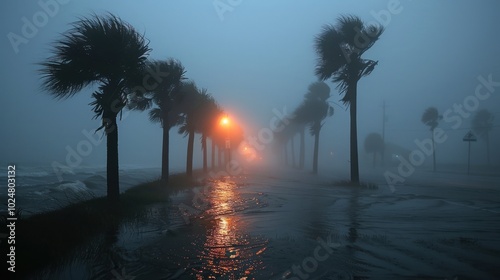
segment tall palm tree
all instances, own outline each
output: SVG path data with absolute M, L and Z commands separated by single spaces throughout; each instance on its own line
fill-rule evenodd
M 490 152 L 489 137 L 489 133 L 492 129 L 493 125 L 494 117 L 492 113 L 485 109 L 482 109 L 475 114 L 472 120 L 472 128 L 476 134 L 482 138 L 486 142 L 487 152 L 487 164 L 490 165 Z
M 202 133 L 202 145 L 204 160 L 204 166 L 206 169 L 206 138 L 207 132 L 205 129 L 209 126 L 205 122 L 208 116 L 209 106 L 214 106 L 215 101 L 205 89 L 199 89 L 194 82 L 185 82 L 182 88 L 184 94 L 182 103 L 183 103 L 181 114 L 182 114 L 182 120 L 179 129 L 179 133 L 189 136 L 188 137 L 187 157 L 186 164 L 186 173 L 190 178 L 192 175 L 193 167 L 194 139 L 195 133 Z
M 201 134 L 201 139 L 203 158 L 203 170 L 205 173 L 208 171 L 207 154 L 207 138 L 212 135 L 214 129 L 218 124 L 219 118 L 222 110 L 221 110 L 213 97 L 208 94 L 206 94 L 206 90 L 202 90 L 202 91 L 199 97 L 199 102 L 198 106 L 199 108 L 196 114 L 198 118 L 196 121 L 196 131 Z
M 363 54 L 372 47 L 379 38 L 383 32 L 383 27 L 372 25 L 365 25 L 358 16 L 343 16 L 338 19 L 338 26 L 326 25 L 316 39 L 315 44 L 316 51 L 319 57 L 316 68 L 316 74 L 322 81 L 331 78 L 333 82 L 338 83 L 338 89 L 343 96 L 342 101 L 346 104 L 350 106 L 350 148 L 351 170 L 351 182 L 359 182 L 358 146 L 357 143 L 357 83 L 361 78 L 370 74 L 378 62 L 371 60 L 362 58 Z
M 330 96 L 330 88 L 325 82 L 316 82 L 309 85 L 308 91 L 305 95 L 304 100 L 294 112 L 296 120 L 309 125 L 311 135 L 315 136 L 314 137 L 313 168 L 313 173 L 317 175 L 318 169 L 319 136 L 321 128 L 323 124 L 323 120 L 328 116 L 333 116 L 333 107 L 330 106 L 327 100 Z
M 294 155 L 295 151 L 294 148 L 293 139 L 298 132 L 299 123 L 302 124 L 302 122 L 300 122 L 294 117 L 291 116 L 287 118 L 294 120 L 287 124 L 281 121 L 279 125 L 284 127 L 284 129 L 278 133 L 276 139 L 279 146 L 283 155 L 283 161 L 284 165 L 289 165 L 288 144 L 290 143 L 291 148 L 291 152 L 290 156 L 291 162 L 290 166 L 295 167 L 295 160 Z
M 142 111 L 150 109 L 149 113 L 149 117 L 152 122 L 156 122 L 161 124 L 163 130 L 162 143 L 162 167 L 161 178 L 164 182 L 168 182 L 169 172 L 169 134 L 170 128 L 179 122 L 180 108 L 180 102 L 182 99 L 181 84 L 184 79 L 185 70 L 181 63 L 177 60 L 173 59 L 169 59 L 162 61 L 149 61 L 145 69 L 145 73 L 155 72 L 168 73 L 158 81 L 156 81 L 146 88 L 138 89 L 146 91 L 141 94 L 134 90 L 129 97 L 129 109 Z
M 434 107 L 428 107 L 424 112 L 422 116 L 421 120 L 425 125 L 429 126 L 431 133 L 432 144 L 433 154 L 433 171 L 436 171 L 436 153 L 435 149 L 434 132 L 435 128 L 437 127 L 442 116 L 439 115 L 438 110 Z
M 299 169 L 303 169 L 304 168 L 305 158 L 305 125 L 301 124 L 298 129 L 299 131 L 299 137 L 300 141 L 299 148 Z
M 117 201 L 119 196 L 118 141 L 117 116 L 127 102 L 127 90 L 141 83 L 142 79 L 141 73 L 150 49 L 145 38 L 130 25 L 112 14 L 101 16 L 95 15 L 91 18 L 83 18 L 72 24 L 72 28 L 67 31 L 60 40 L 56 41 L 52 51 L 52 55 L 47 61 L 40 63 L 42 69 L 40 70 L 43 82 L 42 87 L 57 99 L 63 99 L 71 97 L 89 86 L 98 85 L 97 89 L 91 96 L 95 99 L 91 104 L 96 118 L 102 118 L 102 124 L 97 130 L 104 129 L 107 136 L 107 196 L 110 201 Z

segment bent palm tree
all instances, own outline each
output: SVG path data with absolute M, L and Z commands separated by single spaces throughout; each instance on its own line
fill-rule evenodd
M 147 88 L 137 88 L 131 93 L 130 100 L 129 109 L 143 111 L 149 109 L 149 117 L 152 122 L 157 122 L 161 124 L 163 129 L 162 144 L 162 165 L 161 178 L 164 182 L 168 182 L 169 172 L 169 131 L 171 127 L 178 123 L 180 111 L 179 104 L 182 98 L 182 94 L 180 90 L 181 82 L 184 78 L 185 71 L 183 65 L 178 61 L 173 59 L 169 59 L 164 61 L 149 61 L 145 70 L 145 76 L 149 73 L 156 73 L 157 79 L 152 82 L 148 82 Z M 141 94 L 140 91 L 146 91 Z
M 179 129 L 179 133 L 189 136 L 188 137 L 187 157 L 186 164 L 186 174 L 191 178 L 193 169 L 194 137 L 196 132 L 203 132 L 203 125 L 202 123 L 206 117 L 206 111 L 204 110 L 204 106 L 211 102 L 215 102 L 212 97 L 208 94 L 206 89 L 198 89 L 194 82 L 188 82 L 183 84 L 182 90 L 184 95 L 183 100 L 183 104 L 181 113 L 182 115 L 182 120 Z M 204 139 L 202 134 L 202 147 L 204 150 L 204 162 L 206 167 L 206 134 Z
M 346 104 L 350 106 L 350 148 L 351 170 L 351 181 L 355 182 L 359 182 L 358 148 L 357 141 L 357 83 L 361 78 L 370 74 L 378 62 L 371 60 L 362 58 L 362 55 L 373 46 L 383 32 L 383 28 L 380 26 L 370 25 L 366 26 L 357 16 L 343 16 L 338 19 L 337 26 L 329 25 L 325 26 L 322 31 L 316 39 L 315 44 L 316 51 L 319 57 L 316 68 L 316 74 L 322 81 L 331 78 L 333 82 L 338 83 L 338 89 L 343 96 L 342 101 Z
M 333 107 L 330 106 L 327 100 L 330 96 L 330 88 L 325 82 L 315 82 L 310 85 L 304 99 L 303 103 L 295 110 L 295 116 L 297 120 L 310 126 L 310 133 L 315 137 L 313 157 L 313 173 L 317 175 L 318 169 L 319 136 L 322 125 L 322 121 L 328 116 L 333 116 Z
M 485 109 L 483 109 L 476 113 L 472 121 L 472 128 L 476 134 L 482 138 L 486 142 L 487 154 L 487 164 L 490 165 L 490 152 L 489 137 L 489 133 L 493 126 L 494 115 Z
M 442 117 L 439 115 L 438 110 L 434 107 L 430 107 L 425 110 L 423 115 L 422 116 L 421 120 L 425 125 L 429 126 L 431 133 L 432 144 L 433 164 L 433 171 L 436 171 L 436 156 L 435 149 L 434 132 L 435 128 L 439 125 L 439 121 Z
M 205 173 L 208 172 L 207 147 L 207 138 L 213 134 L 214 130 L 218 123 L 222 110 L 221 110 L 213 97 L 209 95 L 202 95 L 201 98 L 201 106 L 199 114 L 200 118 L 197 123 L 197 130 L 201 135 L 201 140 L 203 156 L 203 170 Z M 214 149 L 215 144 L 212 139 L 212 167 L 214 162 Z
M 117 201 L 119 197 L 118 140 L 117 117 L 127 102 L 127 90 L 140 83 L 142 70 L 150 49 L 144 37 L 140 34 L 130 25 L 112 14 L 104 16 L 95 16 L 91 18 L 84 18 L 74 23 L 72 28 L 65 33 L 62 39 L 56 42 L 52 51 L 53 55 L 46 62 L 40 63 L 42 69 L 40 70 L 43 82 L 43 88 L 56 98 L 61 99 L 69 98 L 88 86 L 98 85 L 98 89 L 91 96 L 95 99 L 91 104 L 95 114 L 94 118 L 102 118 L 102 124 L 97 130 L 104 129 L 107 136 L 107 197 L 112 201 Z

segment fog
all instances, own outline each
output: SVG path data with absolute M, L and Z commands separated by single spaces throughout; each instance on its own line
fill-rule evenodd
M 223 10 L 211 1 L 59 1 L 56 9 L 45 21 L 36 17 L 44 8 L 36 1 L 8 1 L 3 4 L 0 29 L 3 36 L 1 43 L 1 129 L 0 162 L 6 163 L 50 165 L 54 161 L 64 163 L 70 149 L 75 149 L 80 141 L 87 139 L 100 124 L 100 120 L 94 120 L 90 105 L 92 89 L 86 89 L 69 99 L 58 101 L 42 90 L 37 64 L 50 56 L 50 46 L 80 17 L 109 12 L 118 16 L 132 25 L 149 40 L 152 51 L 149 58 L 156 59 L 178 58 L 187 70 L 186 77 L 208 91 L 231 117 L 244 128 L 245 137 L 259 137 L 259 131 L 269 127 L 276 110 L 290 114 L 302 101 L 309 85 L 318 80 L 314 73 L 317 56 L 314 50 L 314 39 L 325 24 L 334 24 L 340 15 L 353 14 L 368 22 L 378 22 L 386 28 L 380 39 L 363 57 L 379 61 L 372 74 L 360 80 L 358 87 L 358 136 L 361 162 L 370 161 L 363 148 L 364 137 L 373 132 L 382 133 L 383 113 L 381 104 L 386 103 L 385 139 L 410 151 L 417 148 L 415 141 L 430 138 L 429 128 L 420 121 L 425 108 L 433 106 L 442 114 L 451 109 L 438 126 L 446 132 L 447 140 L 436 148 L 438 163 L 466 164 L 467 144 L 461 139 L 471 128 L 470 121 L 474 113 L 482 109 L 488 110 L 496 117 L 490 135 L 492 164 L 500 165 L 500 150 L 496 144 L 500 138 L 499 120 L 500 116 L 500 41 L 498 35 L 500 3 L 494 0 L 477 2 L 473 1 L 313 1 L 219 1 L 232 3 Z M 120 166 L 146 166 L 159 167 L 161 163 L 161 126 L 150 122 L 146 113 L 124 111 L 118 125 Z M 320 134 L 319 160 L 320 174 L 349 169 L 349 114 L 334 83 L 326 81 L 331 89 L 330 101 L 334 109 L 334 115 L 326 119 Z M 187 140 L 174 129 L 170 130 L 172 171 L 182 171 L 185 165 Z M 478 85 L 487 79 L 497 83 L 491 95 L 475 103 L 465 104 L 467 114 L 458 116 L 453 105 L 471 101 Z M 102 143 L 93 146 L 92 152 L 82 158 L 82 166 L 104 166 L 106 161 L 105 138 Z M 486 156 L 485 142 L 480 139 L 472 145 L 472 163 L 481 164 Z M 313 137 L 306 135 L 306 169 L 311 169 Z M 36 31 L 24 36 L 26 20 L 41 22 Z M 195 168 L 201 167 L 201 150 L 198 135 L 195 142 Z M 23 43 L 13 44 L 9 38 L 10 32 L 24 37 Z M 387 5 L 393 5 L 391 9 L 398 12 L 389 14 Z M 362 165 L 361 171 L 367 170 L 369 164 Z M 267 144 L 264 155 L 270 150 Z

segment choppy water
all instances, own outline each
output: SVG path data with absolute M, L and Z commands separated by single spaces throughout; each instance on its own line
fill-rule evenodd
M 44 211 L 56 209 L 78 201 L 106 195 L 106 172 L 104 167 L 81 167 L 68 170 L 66 172 L 58 174 L 49 166 L 27 166 L 19 163 L 16 167 L 16 207 L 22 209 L 22 214 L 25 216 Z M 120 168 L 120 190 L 123 191 L 137 184 L 156 179 L 160 176 L 160 168 L 128 167 Z M 7 202 L 6 192 L 0 192 L 0 201 Z M 0 175 L 1 182 L 7 182 L 7 172 Z M 3 211 L 7 207 L 2 207 Z
M 248 175 L 209 181 L 206 186 L 172 196 L 169 203 L 152 206 L 146 219 L 124 225 L 88 245 L 87 249 L 76 252 L 72 264 L 62 265 L 57 273 L 47 274 L 40 279 L 495 279 L 500 277 L 498 266 L 500 262 L 500 190 L 495 188 L 454 187 L 453 183 L 439 186 L 400 186 L 394 194 L 387 188 L 370 189 L 347 187 L 333 187 L 312 176 L 301 177 L 288 174 L 284 176 Z

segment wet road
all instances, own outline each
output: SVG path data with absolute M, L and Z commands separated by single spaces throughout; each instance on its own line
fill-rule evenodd
M 395 194 L 386 186 L 371 188 L 332 186 L 320 178 L 307 175 L 282 174 L 230 177 L 205 182 L 206 186 L 172 196 L 169 205 L 157 205 L 151 209 L 148 220 L 122 226 L 117 235 L 100 255 L 85 273 L 96 279 L 105 279 L 111 268 L 114 279 L 496 279 L 500 278 L 500 233 L 500 191 L 494 188 L 475 189 L 468 187 L 399 185 Z

